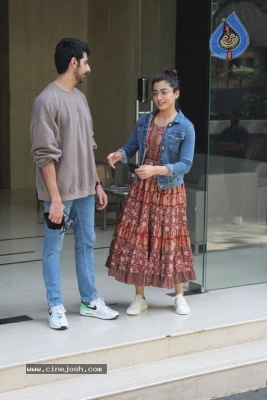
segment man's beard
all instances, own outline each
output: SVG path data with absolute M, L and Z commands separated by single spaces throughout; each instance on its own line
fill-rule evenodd
M 74 75 L 77 82 L 77 84 L 83 83 L 84 77 L 85 79 L 85 74 L 80 74 L 79 71 L 75 71 Z

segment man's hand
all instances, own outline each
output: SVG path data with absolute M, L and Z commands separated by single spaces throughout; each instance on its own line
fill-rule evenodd
M 63 203 L 60 201 L 52 201 L 50 207 L 49 214 L 48 218 L 53 222 L 57 224 L 60 224 L 62 221 L 63 215 L 63 211 L 65 207 Z
M 48 217 L 53 223 L 60 224 L 62 220 L 63 216 L 63 211 L 65 207 L 61 200 L 61 199 L 57 185 L 55 168 L 54 164 L 49 164 L 49 165 L 43 168 L 42 171 L 44 179 L 50 195 L 51 199 L 51 203 Z
M 107 206 L 108 202 L 107 196 L 101 185 L 97 185 L 96 188 L 96 193 L 98 200 L 98 204 L 96 205 L 96 209 L 100 211 L 101 210 L 102 210 Z

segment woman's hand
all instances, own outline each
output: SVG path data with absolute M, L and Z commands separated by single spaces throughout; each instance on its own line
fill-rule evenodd
M 117 152 L 110 153 L 107 157 L 108 164 L 114 169 L 115 169 L 115 165 L 113 165 L 117 162 L 122 160 L 123 156 L 121 151 L 115 151 Z
M 143 165 L 136 169 L 135 170 L 136 176 L 137 174 L 140 179 L 146 179 L 156 174 L 154 166 L 147 165 Z
M 159 166 L 147 165 L 143 165 L 136 169 L 134 171 L 139 178 L 142 179 L 146 179 L 154 175 L 167 175 L 169 172 L 167 167 L 165 166 Z

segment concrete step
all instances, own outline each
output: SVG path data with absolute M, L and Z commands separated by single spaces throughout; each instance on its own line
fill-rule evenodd
M 152 362 L 148 362 L 124 368 L 109 370 L 107 375 L 86 375 L 65 381 L 60 381 L 14 391 L 0 395 L 0 400 L 64 400 L 98 400 L 102 399 L 115 400 L 163 400 L 167 399 L 192 400 L 207 400 L 214 397 L 261 387 L 266 384 L 267 359 L 267 339 L 210 350 L 202 351 L 195 353 Z
M 148 365 L 151 365 L 152 371 L 157 370 L 161 371 L 160 365 L 183 365 L 183 357 L 187 357 L 192 362 L 191 367 L 197 365 L 195 359 L 200 356 L 203 361 L 209 352 L 223 351 L 229 349 L 238 349 L 238 346 L 247 346 L 248 355 L 246 354 L 251 365 L 263 363 L 265 359 L 258 356 L 254 359 L 253 349 L 249 346 L 264 346 L 267 339 L 267 319 L 262 319 L 195 331 L 129 343 L 112 347 L 98 348 L 90 351 L 73 353 L 58 357 L 27 361 L 32 363 L 47 364 L 107 364 L 108 375 L 85 375 L 87 376 L 64 374 L 26 374 L 26 363 L 8 365 L 0 368 L 0 382 L 1 400 L 8 396 L 7 392 L 38 386 L 32 390 L 38 390 L 42 385 L 53 384 L 60 384 L 60 381 L 67 380 L 71 382 L 87 382 L 102 382 L 112 380 L 111 376 L 121 376 L 117 381 L 126 382 L 123 376 L 129 371 L 134 377 L 138 374 L 138 385 L 142 380 L 138 372 L 140 367 L 144 372 Z M 237 358 L 233 364 L 242 367 L 242 358 Z M 168 380 L 173 378 L 168 378 L 169 371 L 164 380 Z M 219 370 L 225 368 L 219 364 Z M 176 376 L 177 369 L 173 376 L 180 381 Z M 156 382 L 154 375 L 151 381 Z M 205 368 L 201 371 L 205 376 Z M 267 351 L 261 355 L 267 356 Z M 30 397 L 20 397 L 28 400 Z M 35 323 L 30 320 L 27 324 Z M 215 364 L 210 368 L 216 369 Z M 231 363 L 227 368 L 231 370 Z M 244 364 L 248 363 L 244 358 Z M 63 386 L 68 382 L 62 382 Z M 129 382 L 130 388 L 133 383 Z

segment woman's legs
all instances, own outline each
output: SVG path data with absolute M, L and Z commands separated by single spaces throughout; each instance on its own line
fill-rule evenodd
M 190 313 L 190 309 L 186 302 L 186 301 L 183 296 L 183 283 L 179 283 L 174 285 L 175 289 L 174 306 L 175 309 L 178 314 L 186 315 Z
M 176 284 L 174 285 L 175 291 L 175 295 L 181 294 L 183 297 L 183 283 L 178 283 L 180 284 Z
M 144 292 L 144 286 L 141 286 L 135 285 L 136 291 L 136 295 L 140 295 L 143 299 L 145 299 Z
M 136 295 L 127 311 L 126 311 L 128 315 L 137 315 L 139 314 L 146 309 L 147 309 L 147 304 L 145 299 L 144 290 L 144 286 L 135 285 L 136 293 Z M 176 312 L 179 314 L 185 315 L 190 313 L 190 309 L 185 300 L 183 296 L 184 292 L 183 291 L 183 283 L 179 283 L 174 285 L 175 290 L 174 305 Z
M 126 311 L 127 314 L 130 315 L 139 315 L 140 313 L 148 308 L 147 303 L 144 296 L 144 286 L 135 285 L 136 290 L 136 294 L 131 304 Z

